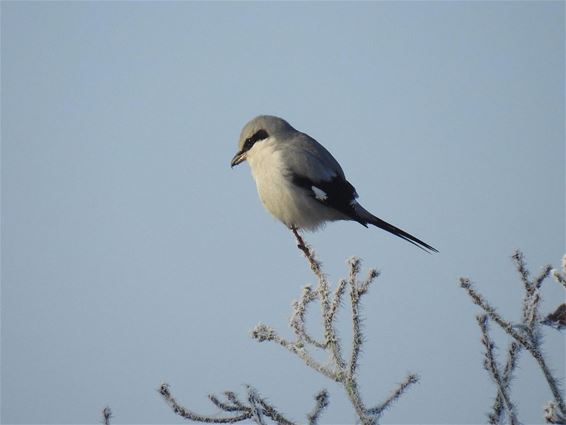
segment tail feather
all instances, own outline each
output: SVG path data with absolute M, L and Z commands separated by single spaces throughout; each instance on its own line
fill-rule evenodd
M 411 243 L 427 252 L 431 251 L 434 252 L 438 252 L 438 250 L 421 240 L 399 228 L 373 215 L 356 202 L 354 207 L 357 216 L 352 218 L 367 228 L 367 224 L 371 224 L 389 232 Z

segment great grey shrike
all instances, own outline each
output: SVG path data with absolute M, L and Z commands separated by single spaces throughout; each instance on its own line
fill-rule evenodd
M 354 187 L 346 179 L 342 168 L 332 155 L 313 138 L 295 129 L 287 121 L 275 116 L 261 115 L 248 122 L 242 130 L 238 145 L 238 151 L 231 161 L 232 168 L 247 159 L 256 184 L 259 196 L 265 208 L 275 217 L 291 229 L 295 231 L 299 229 L 315 230 L 328 221 L 345 220 L 356 221 L 366 227 L 371 224 L 387 231 L 423 249 L 438 252 L 435 248 L 404 231 L 372 215 L 357 202 L 358 195 Z

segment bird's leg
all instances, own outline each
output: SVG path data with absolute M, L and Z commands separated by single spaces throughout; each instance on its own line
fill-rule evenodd
M 309 257 L 309 252 L 308 248 L 298 230 L 295 226 L 290 227 L 297 241 L 298 245 L 297 245 L 299 249 L 300 249 L 304 252 L 307 257 Z
M 324 276 L 322 272 L 320 263 L 316 260 L 314 251 L 311 248 L 304 240 L 296 227 L 292 226 L 290 228 L 294 235 L 297 241 L 297 247 L 302 251 L 309 263 L 311 268 L 315 274 L 319 277 L 319 280 L 325 280 Z
M 311 265 L 311 268 L 315 269 L 319 269 L 320 267 L 314 256 L 314 253 L 310 247 L 304 240 L 296 227 L 292 226 L 291 229 L 297 241 L 297 246 L 303 253 L 308 260 Z

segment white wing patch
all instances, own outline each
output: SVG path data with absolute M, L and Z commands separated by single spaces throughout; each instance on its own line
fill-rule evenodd
M 328 196 L 327 195 L 324 191 L 320 189 L 315 186 L 311 186 L 311 188 L 313 191 L 315 195 L 315 198 L 320 201 L 324 201 L 327 200 Z

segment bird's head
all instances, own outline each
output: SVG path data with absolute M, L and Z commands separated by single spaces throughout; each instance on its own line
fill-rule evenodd
M 260 143 L 271 137 L 276 137 L 277 135 L 287 131 L 294 131 L 293 127 L 281 118 L 274 116 L 262 115 L 254 118 L 245 125 L 242 129 L 238 144 L 238 151 L 233 158 L 231 162 L 231 168 L 246 160 L 252 149 L 256 143 Z

